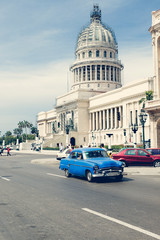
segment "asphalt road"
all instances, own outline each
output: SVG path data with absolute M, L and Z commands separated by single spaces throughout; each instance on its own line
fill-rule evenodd
M 121 183 L 114 180 L 98 180 L 92 183 L 88 183 L 85 179 L 75 177 L 65 178 L 63 171 L 59 170 L 57 160 L 50 164 L 39 164 L 34 160 L 39 159 L 49 159 L 53 158 L 52 156 L 25 154 L 18 154 L 10 157 L 4 156 L 0 157 L 0 240 L 40 240 L 44 239 L 49 240 L 99 240 L 103 239 L 112 240 L 145 240 L 160 239 L 160 175 L 141 176 L 133 175 L 127 175 Z

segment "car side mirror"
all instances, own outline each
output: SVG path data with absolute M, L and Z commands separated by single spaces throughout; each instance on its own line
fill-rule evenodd
M 150 157 L 150 155 L 148 154 L 145 156 Z

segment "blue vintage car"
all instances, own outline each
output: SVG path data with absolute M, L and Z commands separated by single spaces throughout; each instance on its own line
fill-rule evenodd
M 123 176 L 123 163 L 119 161 L 113 160 L 112 159 L 108 157 L 107 153 L 104 149 L 100 148 L 79 148 L 72 150 L 72 151 L 69 156 L 70 157 L 61 160 L 59 168 L 65 171 L 65 176 L 68 177 L 72 175 L 83 176 L 81 177 L 86 177 L 89 182 L 90 182 L 94 179 L 92 178 L 101 177 L 114 177 L 118 180 L 122 180 Z

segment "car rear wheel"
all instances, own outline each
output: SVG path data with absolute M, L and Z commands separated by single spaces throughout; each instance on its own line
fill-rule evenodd
M 69 169 L 65 169 L 65 175 L 66 177 L 70 177 L 71 175 L 68 170 Z
M 159 160 L 155 160 L 153 164 L 154 167 L 160 167 L 160 161 Z
M 91 182 L 93 178 L 91 172 L 89 171 L 87 171 L 86 176 L 88 182 Z

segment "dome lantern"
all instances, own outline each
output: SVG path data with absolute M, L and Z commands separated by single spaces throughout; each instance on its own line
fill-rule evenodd
M 94 5 L 93 8 L 93 10 L 90 15 L 91 22 L 97 21 L 101 22 L 101 10 L 100 10 L 98 5 Z

